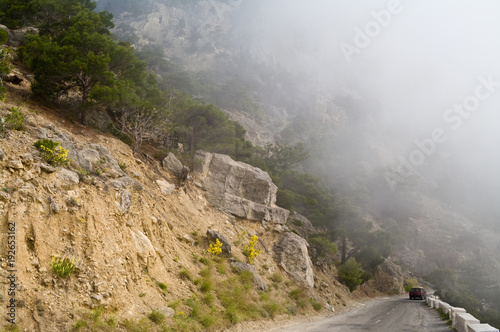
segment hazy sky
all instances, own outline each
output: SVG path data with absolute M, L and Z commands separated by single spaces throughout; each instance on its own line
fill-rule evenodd
M 240 21 L 240 28 L 249 34 L 243 40 L 255 57 L 291 70 L 300 70 L 333 87 L 345 85 L 358 94 L 377 98 L 382 108 L 381 129 L 393 144 L 394 154 L 416 165 L 440 154 L 449 156 L 453 162 L 453 172 L 476 179 L 489 188 L 483 194 L 500 193 L 500 0 L 403 0 L 399 1 L 291 0 L 248 0 L 242 10 L 252 18 Z

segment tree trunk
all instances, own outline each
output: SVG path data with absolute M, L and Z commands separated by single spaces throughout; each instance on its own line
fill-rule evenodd
M 344 264 L 346 261 L 347 251 L 346 244 L 347 246 L 347 241 L 346 237 L 342 237 L 341 250 L 341 264 Z
M 195 138 L 194 131 L 194 126 L 191 126 L 191 130 L 190 147 L 190 153 L 192 153 L 194 149 Z
M 85 109 L 81 109 L 80 112 L 80 122 L 83 126 L 87 126 L 87 111 Z

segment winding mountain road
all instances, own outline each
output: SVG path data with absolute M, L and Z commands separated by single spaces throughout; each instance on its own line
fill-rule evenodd
M 415 331 L 424 332 L 449 332 L 449 326 L 440 317 L 437 311 L 426 306 L 424 301 L 409 300 L 407 296 L 398 296 L 375 300 L 351 311 L 313 322 L 301 323 L 275 328 L 268 332 L 278 332 L 356 332 L 360 331 L 381 332 L 411 332 Z

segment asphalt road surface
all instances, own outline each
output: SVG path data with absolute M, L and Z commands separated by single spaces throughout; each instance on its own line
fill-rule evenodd
M 272 332 L 349 332 L 365 331 L 376 332 L 408 332 L 412 331 L 427 332 L 450 332 L 449 328 L 445 321 L 441 320 L 438 312 L 426 306 L 424 301 L 418 300 L 410 300 L 406 297 L 398 296 L 379 299 L 370 302 L 356 309 L 317 321 L 311 322 L 294 324 L 273 329 Z

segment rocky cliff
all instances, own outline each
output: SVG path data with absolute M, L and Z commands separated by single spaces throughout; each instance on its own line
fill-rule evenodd
M 320 273 L 316 276 L 310 261 L 305 240 L 289 231 L 285 223 L 289 212 L 274 206 L 276 188 L 266 173 L 223 156 L 200 152 L 207 162 L 198 164 L 200 169 L 188 176 L 180 188 L 177 167 L 180 162 L 171 156 L 163 163 L 145 155 L 134 156 L 130 147 L 113 137 L 62 119 L 44 106 L 26 102 L 23 91 L 30 89 L 25 79 L 22 85 L 9 85 L 9 98 L 0 107 L 0 117 L 5 118 L 14 108 L 21 111 L 25 118 L 22 130 L 4 129 L 0 142 L 0 179 L 2 190 L 0 194 L 0 217 L 2 221 L 0 257 L 0 300 L 3 306 L 15 299 L 15 322 L 27 331 L 54 331 L 69 330 L 80 324 L 88 324 L 90 330 L 96 326 L 90 317 L 101 313 L 109 322 L 110 329 L 130 330 L 130 326 L 157 329 L 151 314 L 160 312 L 166 326 L 178 323 L 178 318 L 194 309 L 190 299 L 204 294 L 196 279 L 203 278 L 212 258 L 206 249 L 218 239 L 224 242 L 226 254 L 217 260 L 218 268 L 213 282 L 221 285 L 240 273 L 251 272 L 255 281 L 254 298 L 258 299 L 258 289 L 267 291 L 278 307 L 295 306 L 287 293 L 303 286 L 323 308 L 339 309 L 351 301 L 348 290 L 329 275 Z M 67 152 L 68 166 L 49 165 L 34 143 L 43 139 L 58 142 Z M 73 259 L 77 269 L 68 277 L 61 277 L 54 272 L 52 261 L 58 257 Z M 257 235 L 259 240 L 255 249 L 262 251 L 251 265 L 246 263 L 243 250 L 251 235 Z M 216 315 L 223 310 L 224 302 L 215 302 Z M 213 289 L 210 294 L 217 300 L 224 295 Z M 10 250 L 7 241 L 15 241 L 15 253 Z M 9 289 L 14 284 L 15 294 L 9 296 Z

